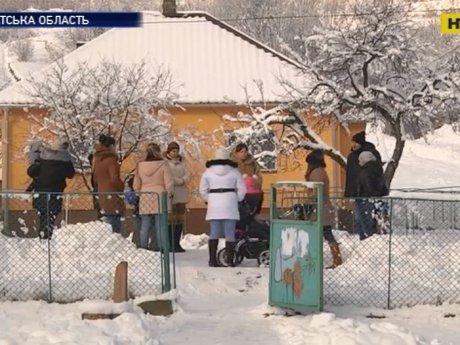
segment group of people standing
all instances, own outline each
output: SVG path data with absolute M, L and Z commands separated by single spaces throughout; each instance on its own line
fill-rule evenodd
M 160 246 L 159 234 L 160 210 L 159 193 L 168 192 L 168 210 L 172 210 L 169 220 L 169 231 L 172 250 L 179 252 L 184 251 L 179 242 L 183 231 L 185 215 L 185 205 L 188 200 L 187 184 L 190 179 L 182 157 L 179 153 L 180 148 L 177 142 L 170 142 L 164 154 L 156 143 L 150 143 L 145 151 L 145 157 L 139 161 L 132 173 L 131 186 L 139 196 L 135 201 L 135 229 L 138 247 L 148 249 L 159 250 Z M 66 187 L 66 180 L 74 177 L 75 171 L 69 151 L 69 141 L 58 139 L 53 145 L 47 146 L 39 141 L 30 143 L 28 157 L 29 165 L 27 173 L 33 179 L 26 191 L 37 193 L 33 200 L 33 207 L 38 211 L 39 219 L 39 238 L 44 239 L 51 239 L 56 219 L 62 209 L 62 199 L 61 195 Z M 88 157 L 92 170 L 91 179 L 94 206 L 101 218 L 111 225 L 112 231 L 120 234 L 122 230 L 122 218 L 126 213 L 124 194 L 126 184 L 121 177 L 120 166 L 116 149 L 116 142 L 113 137 L 106 135 L 100 135 L 92 153 Z
M 98 206 L 103 217 L 112 227 L 113 232 L 121 233 L 121 218 L 126 213 L 124 194 L 126 188 L 131 188 L 137 194 L 134 200 L 135 235 L 138 247 L 157 251 L 161 249 L 160 226 L 160 194 L 166 192 L 168 196 L 168 203 L 167 208 L 172 211 L 169 221 L 169 239 L 172 250 L 176 252 L 185 252 L 179 242 L 183 232 L 185 216 L 185 205 L 188 200 L 187 184 L 189 180 L 189 175 L 182 157 L 179 153 L 180 147 L 177 142 L 170 142 L 166 151 L 162 153 L 160 146 L 155 143 L 148 144 L 143 158 L 137 164 L 125 183 L 121 178 L 118 158 L 115 147 L 115 139 L 109 136 L 101 135 L 95 147 L 92 159 L 92 175 L 93 191 L 98 195 Z
M 124 193 L 126 188 L 131 189 L 135 196 L 130 202 L 134 205 L 135 227 L 138 248 L 160 250 L 160 193 L 166 192 L 168 196 L 169 224 L 169 242 L 174 252 L 185 252 L 180 243 L 184 227 L 186 206 L 189 196 L 187 185 L 190 178 L 177 141 L 169 143 L 165 152 L 155 143 L 147 145 L 144 158 L 138 162 L 126 181 L 122 181 L 114 137 L 101 135 L 89 158 L 92 169 L 91 181 L 95 207 L 103 219 L 111 225 L 113 232 L 121 234 L 122 218 L 126 212 Z M 253 214 L 260 214 L 263 199 L 262 178 L 257 160 L 249 153 L 247 144 L 239 143 L 231 153 L 225 148 L 218 148 L 213 159 L 206 162 L 206 170 L 201 177 L 199 189 L 200 195 L 207 205 L 206 219 L 210 224 L 209 249 L 209 266 L 216 267 L 218 241 L 221 233 L 225 233 L 227 261 L 229 266 L 234 266 L 236 222 L 240 219 L 238 204 L 244 199 Z M 58 139 L 54 145 L 46 148 L 40 141 L 30 145 L 28 174 L 33 180 L 27 191 L 36 191 L 39 195 L 32 202 L 39 215 L 39 236 L 43 239 L 51 238 L 55 221 L 62 208 L 62 199 L 60 195 L 66 187 L 66 180 L 74 177 L 75 171 L 69 152 L 69 142 Z M 347 161 L 345 197 L 353 198 L 355 222 L 361 241 L 377 232 L 374 217 L 376 207 L 368 198 L 389 195 L 384 177 L 381 157 L 374 145 L 366 141 L 365 132 L 359 132 L 352 137 L 352 149 Z M 323 150 L 314 150 L 306 156 L 307 168 L 305 175 L 307 181 L 324 183 L 323 237 L 330 246 L 333 262 L 331 269 L 343 264 L 339 246 L 332 232 L 332 206 L 329 196 L 329 183 Z
M 365 132 L 356 133 L 352 138 L 351 151 L 347 158 L 346 181 L 345 197 L 354 199 L 353 208 L 355 223 L 360 239 L 364 240 L 376 233 L 376 222 L 375 217 L 376 213 L 380 211 L 376 205 L 370 198 L 376 198 L 388 195 L 389 191 L 387 187 L 383 172 L 383 165 L 380 154 L 372 143 L 366 141 Z M 339 246 L 332 232 L 333 208 L 329 195 L 329 179 L 325 168 L 324 151 L 317 149 L 309 153 L 306 158 L 307 166 L 307 170 L 305 176 L 306 181 L 317 182 L 322 182 L 324 186 L 323 227 L 324 238 L 328 244 L 330 248 L 333 260 L 332 265 L 326 268 L 334 268 L 342 264 L 342 258 Z

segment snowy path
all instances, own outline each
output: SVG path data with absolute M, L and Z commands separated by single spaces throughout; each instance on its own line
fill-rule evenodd
M 429 342 L 395 325 L 385 321 L 367 320 L 363 317 L 359 322 L 344 315 L 340 319 L 331 313 L 325 313 L 304 316 L 300 315 L 286 317 L 283 311 L 267 306 L 268 280 L 268 269 L 255 267 L 255 261 L 246 261 L 246 267 L 228 268 L 210 268 L 206 266 L 207 254 L 205 250 L 187 252 L 178 256 L 177 271 L 179 290 L 178 312 L 172 316 L 170 325 L 162 329 L 160 335 L 161 343 L 165 345 L 178 343 L 187 344 L 219 345 L 242 344 L 263 344 L 272 345 L 291 344 L 295 345 L 312 344 L 368 345 L 377 344 L 406 345 L 441 344 L 437 342 Z
M 172 317 L 175 319 L 174 334 L 170 328 L 162 331 L 161 340 L 163 344 L 177 344 L 178 338 L 183 344 L 222 345 L 241 343 L 247 343 L 282 344 L 274 341 L 276 334 L 267 328 L 267 321 L 253 311 L 265 304 L 266 295 L 252 291 L 254 287 L 267 284 L 266 277 L 260 273 L 260 269 L 245 267 L 232 269 L 214 268 L 208 268 L 204 251 L 190 251 L 186 254 L 178 256 L 178 284 L 180 284 L 179 303 L 180 312 Z M 193 262 L 193 266 L 188 266 L 189 262 Z M 264 332 L 258 331 L 264 328 Z

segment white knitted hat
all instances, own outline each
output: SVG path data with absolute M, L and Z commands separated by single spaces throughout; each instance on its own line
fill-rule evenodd
M 220 148 L 215 151 L 215 156 L 213 157 L 217 160 L 224 160 L 229 159 L 229 152 L 224 148 Z

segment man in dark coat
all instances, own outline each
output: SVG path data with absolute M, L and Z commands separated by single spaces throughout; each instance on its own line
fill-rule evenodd
M 371 236 L 377 232 L 377 225 L 376 214 L 379 207 L 376 207 L 382 202 L 374 198 L 388 195 L 388 188 L 387 188 L 381 164 L 377 161 L 377 157 L 371 151 L 364 151 L 359 154 L 358 160 L 360 168 L 358 175 L 357 192 L 357 197 L 355 201 L 355 208 L 354 208 L 356 224 L 361 241 Z
M 364 131 L 355 134 L 352 138 L 352 150 L 347 158 L 346 178 L 345 197 L 356 197 L 358 193 L 358 181 L 360 169 L 358 158 L 361 152 L 365 151 L 369 151 L 376 157 L 376 161 L 382 166 L 382 160 L 380 155 L 373 144 L 366 141 L 365 135 Z
M 42 239 L 51 239 L 52 234 L 55 221 L 62 209 L 62 193 L 66 187 L 66 179 L 74 178 L 75 172 L 68 149 L 68 143 L 65 141 L 59 141 L 51 148 L 43 148 L 40 154 L 40 159 L 30 166 L 27 172 L 30 177 L 34 178 L 35 184 L 35 191 L 39 195 L 33 199 L 33 207 L 38 211 L 39 217 L 39 237 Z
M 361 168 L 359 164 L 359 157 L 362 152 L 370 152 L 375 158 L 376 164 L 382 167 L 382 162 L 380 154 L 372 143 L 366 141 L 365 132 L 361 131 L 352 137 L 352 150 L 347 159 L 345 197 L 352 198 L 356 198 L 353 204 L 353 209 L 355 230 L 360 234 L 360 239 L 362 240 L 367 238 L 375 232 L 374 220 L 372 218 L 373 204 L 369 203 L 366 199 L 357 198 L 360 196 L 358 190 Z
M 363 151 L 359 156 L 358 160 L 359 160 L 360 169 L 358 177 L 357 196 L 362 197 L 379 197 L 388 195 L 388 188 L 387 188 L 382 167 L 373 153 L 369 151 Z

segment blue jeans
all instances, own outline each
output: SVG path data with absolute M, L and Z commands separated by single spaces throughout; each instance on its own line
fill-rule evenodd
M 376 231 L 376 224 L 373 218 L 374 204 L 368 200 L 364 199 L 356 199 L 354 203 L 354 212 L 355 226 L 357 229 L 359 234 L 360 240 L 364 240 L 368 238 L 373 235 Z
M 146 249 L 159 250 L 160 246 L 160 214 L 146 214 L 141 216 L 141 223 L 139 235 L 139 247 Z
M 110 215 L 105 215 L 105 222 L 111 225 L 113 233 L 121 233 L 121 219 L 122 215 L 120 214 L 112 214 Z
M 209 221 L 210 227 L 210 235 L 209 239 L 219 239 L 223 228 L 225 235 L 226 241 L 230 241 L 231 242 L 235 241 L 235 236 L 236 220 L 230 219 L 224 219 L 220 220 L 211 220 Z

